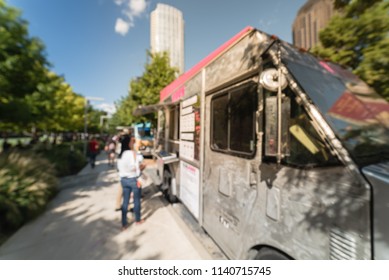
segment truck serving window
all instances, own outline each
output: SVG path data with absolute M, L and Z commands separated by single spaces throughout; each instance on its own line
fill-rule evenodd
M 175 106 L 169 110 L 169 140 L 177 140 L 179 137 L 179 106 Z
M 219 94 L 212 98 L 211 105 L 211 120 L 212 124 L 211 133 L 211 148 L 214 150 L 239 156 L 252 157 L 255 152 L 255 113 L 257 109 L 257 98 L 256 85 L 250 84 L 237 89 L 233 89 L 223 93 Z

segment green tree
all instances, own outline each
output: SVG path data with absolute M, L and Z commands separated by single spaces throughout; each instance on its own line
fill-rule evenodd
M 31 111 L 33 118 L 32 125 L 39 130 L 54 132 L 72 131 L 76 130 L 81 131 L 83 126 L 84 104 L 85 103 L 84 98 L 73 91 L 70 85 L 65 82 L 64 78 L 57 75 L 51 71 L 47 71 L 46 81 L 38 85 L 37 89 L 33 94 L 26 96 L 26 100 L 31 109 Z
M 382 0 L 335 0 L 334 3 L 334 8 L 338 10 L 346 12 L 348 16 L 359 15 L 363 13 L 366 9 L 379 2 L 382 2 Z
M 39 39 L 28 36 L 28 23 L 20 17 L 20 13 L 17 9 L 7 6 L 4 0 L 0 0 L 0 119 L 3 126 L 19 127 L 25 125 L 32 117 L 31 108 L 24 98 L 37 90 L 38 85 L 44 81 L 46 77 L 45 73 L 49 63 L 47 62 L 43 44 Z
M 101 110 L 95 109 L 93 107 L 89 107 L 88 110 L 88 133 L 98 133 L 102 131 L 102 128 L 100 124 L 101 117 L 106 116 L 107 114 L 107 113 Z
M 127 97 L 123 97 L 117 102 L 115 102 L 116 111 L 113 115 L 109 122 L 110 127 L 113 127 L 125 125 L 129 125 L 133 122 L 132 111 L 133 107 L 134 109 L 134 105 L 132 105 L 132 100 L 131 100 L 128 95 Z
M 311 51 L 322 57 L 336 62 L 346 67 L 350 68 L 370 85 L 379 93 L 389 100 L 389 1 L 385 0 L 336 0 L 334 4 L 336 9 L 339 11 L 330 21 L 328 25 L 320 34 L 320 45 Z
M 143 116 L 133 116 L 133 112 L 136 107 L 140 105 L 150 105 L 159 103 L 160 91 L 177 77 L 178 70 L 175 68 L 170 66 L 168 54 L 166 52 L 160 53 L 153 53 L 147 51 L 148 62 L 146 63 L 143 75 L 130 81 L 130 87 L 128 96 L 120 100 L 116 105 L 117 111 L 111 120 L 112 125 L 128 125 L 135 122 L 150 121 L 156 125 L 157 117 L 155 113 Z
M 29 36 L 27 22 L 21 18 L 21 14 L 17 9 L 7 6 L 4 0 L 0 0 L 0 121 L 0 130 L 26 131 L 32 128 L 45 131 L 55 132 L 83 130 L 84 118 L 85 99 L 73 91 L 70 85 L 66 83 L 64 78 L 49 70 L 50 65 L 46 59 L 45 48 L 43 44 L 39 39 Z

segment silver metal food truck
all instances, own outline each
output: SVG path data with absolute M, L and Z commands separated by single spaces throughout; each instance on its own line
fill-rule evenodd
M 159 104 L 139 108 L 136 113 L 140 114 L 159 109 L 158 140 L 160 148 L 157 154 L 160 175 L 163 179 L 162 187 L 171 200 L 179 199 L 230 259 L 389 259 L 389 104 L 352 73 L 335 64 L 321 60 L 302 50 L 251 27 L 247 27 L 161 91 Z

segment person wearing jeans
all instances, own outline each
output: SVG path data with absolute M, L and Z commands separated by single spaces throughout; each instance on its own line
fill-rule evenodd
M 120 179 L 123 191 L 123 200 L 121 208 L 122 214 L 122 230 L 125 230 L 128 226 L 127 216 L 128 206 L 129 200 L 132 192 L 134 195 L 134 205 L 135 223 L 140 224 L 145 221 L 141 218 L 141 186 L 138 179 L 141 174 L 141 171 L 146 167 L 143 163 L 143 156 L 137 153 L 134 149 L 135 137 L 131 137 L 129 144 L 130 150 L 124 151 L 121 157 L 118 161 L 118 166 Z
M 133 211 L 134 209 L 135 220 L 138 225 L 140 223 L 144 220 L 141 220 L 141 188 L 138 188 L 137 183 L 137 178 L 129 178 L 123 177 L 122 179 L 121 177 L 121 182 L 123 190 L 123 194 L 122 215 L 122 228 L 125 229 L 128 227 L 127 216 L 129 202 L 131 193 L 133 193 L 134 197 L 134 206 Z

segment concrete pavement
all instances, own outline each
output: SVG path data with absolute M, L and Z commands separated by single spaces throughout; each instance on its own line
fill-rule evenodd
M 108 167 L 105 152 L 97 157 L 97 166 L 92 170 L 88 165 L 76 176 L 62 179 L 61 191 L 48 206 L 47 210 L 39 217 L 24 226 L 0 247 L 0 259 L 49 259 L 60 260 L 64 259 L 75 260 L 92 259 L 90 260 L 105 259 L 171 260 L 180 259 L 208 259 L 223 258 L 220 254 L 210 251 L 211 246 L 201 241 L 191 228 L 185 223 L 175 209 L 165 201 L 156 187 L 152 185 L 143 189 L 142 210 L 142 217 L 146 219 L 145 224 L 137 225 L 131 223 L 129 228 L 122 232 L 120 221 L 121 212 L 114 211 L 116 195 L 119 187 L 119 183 L 116 170 Z M 145 171 L 155 181 L 155 169 L 150 165 Z M 129 221 L 133 220 L 131 213 L 128 213 Z

